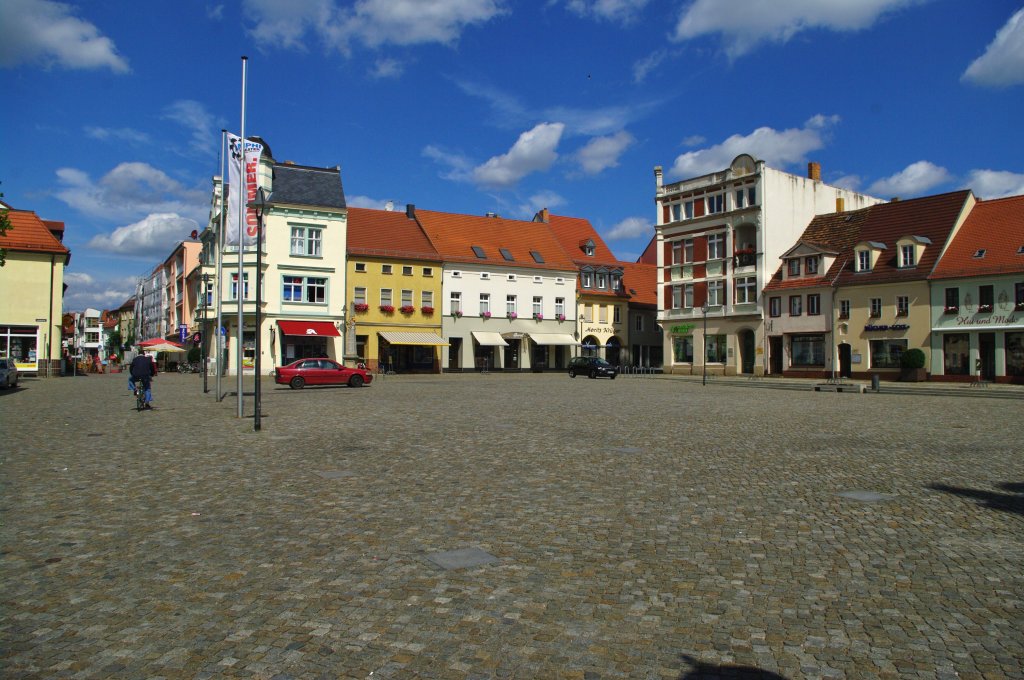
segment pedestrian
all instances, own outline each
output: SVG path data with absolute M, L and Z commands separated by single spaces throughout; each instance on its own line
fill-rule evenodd
M 152 380 L 155 376 L 157 372 L 156 364 L 153 358 L 141 352 L 133 360 L 129 368 L 133 389 L 136 382 L 141 381 L 143 387 L 145 391 L 145 409 L 152 410 Z

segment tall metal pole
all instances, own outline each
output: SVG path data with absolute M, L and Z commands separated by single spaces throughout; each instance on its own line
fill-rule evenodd
M 257 232 L 255 299 L 256 306 L 255 315 L 256 334 L 255 339 L 255 356 L 254 367 L 255 371 L 254 404 L 254 431 L 261 431 L 261 356 L 262 346 L 261 311 L 262 289 L 261 283 L 263 232 L 263 220 L 266 203 L 266 196 L 263 188 L 258 186 L 256 200 Z
M 224 146 L 226 141 L 226 130 L 222 129 L 221 154 L 221 184 L 220 223 L 216 238 L 217 248 L 216 273 L 215 277 L 216 291 L 216 305 L 217 311 L 215 332 L 214 330 L 216 353 L 216 401 L 220 402 L 223 398 L 221 379 L 223 371 L 223 344 L 224 338 L 221 332 L 223 327 L 222 310 L 223 266 L 224 235 L 227 207 L 227 187 L 226 183 Z
M 703 335 L 702 339 L 703 359 L 702 363 L 703 369 L 702 385 L 706 386 L 708 353 L 707 334 L 707 319 L 708 305 L 706 301 L 702 307 L 703 319 Z
M 209 393 L 208 380 L 208 358 L 207 343 L 209 342 L 208 325 L 208 312 L 209 302 L 208 293 L 209 287 L 208 280 L 209 274 L 205 272 L 202 276 L 203 287 L 202 290 L 203 300 L 202 309 L 203 313 L 202 318 L 200 342 L 201 354 L 201 364 L 203 368 L 203 390 L 204 394 Z
M 245 289 L 244 282 L 243 256 L 244 250 L 244 227 L 246 220 L 246 197 L 247 181 L 245 177 L 245 163 L 246 145 L 245 124 L 247 57 L 242 55 L 241 125 L 240 130 L 240 139 L 241 149 L 239 161 L 241 165 L 239 176 L 240 180 L 238 190 L 238 256 L 236 300 L 237 304 L 237 332 L 236 355 L 237 387 L 237 418 L 243 418 L 243 340 L 244 336 L 243 303 Z

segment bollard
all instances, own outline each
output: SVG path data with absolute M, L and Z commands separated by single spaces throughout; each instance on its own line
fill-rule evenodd
M 871 387 L 873 391 L 878 392 L 880 388 L 880 376 L 877 374 L 873 374 L 871 377 Z

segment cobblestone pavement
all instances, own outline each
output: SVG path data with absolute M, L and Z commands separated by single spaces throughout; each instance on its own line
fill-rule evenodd
M 292 390 L 264 382 L 263 432 L 252 432 L 252 418 L 236 419 L 236 400 L 201 393 L 202 376 L 169 374 L 157 377 L 154 412 L 135 412 L 122 375 L 22 381 L 18 390 L 0 391 L 1 675 L 10 678 L 650 678 L 743 677 L 740 666 L 788 678 L 1024 678 L 1024 439 L 1021 400 L 891 394 L 845 394 L 750 389 L 666 378 L 591 380 L 555 375 L 388 376 L 369 387 Z

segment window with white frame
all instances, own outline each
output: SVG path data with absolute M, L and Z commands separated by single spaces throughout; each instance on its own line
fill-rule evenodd
M 321 257 L 322 233 L 322 228 L 299 226 L 291 226 L 291 255 L 317 257 Z
M 857 272 L 866 272 L 871 270 L 871 251 L 864 249 L 856 251 L 857 263 Z
M 678 285 L 672 286 L 672 309 L 680 309 L 682 306 L 682 287 Z
M 565 316 L 565 297 L 555 297 L 555 312 L 556 316 Z
M 481 272 L 478 277 L 482 280 L 489 280 L 490 276 L 488 272 Z
M 596 273 L 596 279 L 597 289 L 602 290 L 606 289 L 607 281 L 607 275 L 604 273 Z
M 461 278 L 461 271 L 457 270 L 453 270 L 451 274 L 452 278 Z
M 421 291 L 421 307 L 433 308 L 433 291 L 427 290 Z
M 353 302 L 356 304 L 366 304 L 366 299 L 367 291 L 366 287 L 355 287 L 353 295 Z
M 684 286 L 683 303 L 683 307 L 686 309 L 692 309 L 694 305 L 694 284 L 687 284 Z
M 517 296 L 513 294 L 508 294 L 506 297 L 506 314 L 509 316 L 516 314 L 517 316 Z
M 880 317 L 882 310 L 882 298 L 870 298 L 870 316 L 876 318 Z
M 412 276 L 413 274 L 413 267 L 410 265 L 403 265 L 402 270 L 402 274 L 406 276 Z
M 413 304 L 413 290 L 409 289 L 402 289 L 401 294 L 401 305 L 404 306 L 411 307 Z
M 679 221 L 681 218 L 681 206 L 679 203 L 671 204 L 671 217 L 672 221 Z
M 708 259 L 720 259 L 724 257 L 724 234 L 718 233 L 720 234 L 713 234 L 708 236 Z
M 461 313 L 462 309 L 461 303 L 462 299 L 461 292 L 455 291 L 450 291 L 450 310 L 452 314 Z
M 586 288 L 592 288 L 592 274 L 589 272 L 581 272 L 581 287 Z
M 356 262 L 354 265 L 354 271 L 357 273 L 364 273 L 367 271 L 365 262 Z
M 685 239 L 683 242 L 683 263 L 694 263 L 694 239 Z
M 706 205 L 707 207 L 706 214 L 712 214 L 724 212 L 724 194 L 714 194 L 706 197 Z
M 621 287 L 621 279 L 620 275 L 616 274 L 609 274 L 609 289 L 614 292 L 618 292 Z
M 479 298 L 479 312 L 482 317 L 488 316 L 491 311 L 490 302 L 490 293 L 480 293 Z
M 390 264 L 383 264 L 382 267 L 382 274 L 388 275 L 392 274 L 393 270 L 393 266 Z
M 533 296 L 532 303 L 532 312 L 534 317 L 538 318 L 542 317 L 543 313 L 543 301 L 542 296 Z
M 238 300 L 238 273 L 232 273 L 228 299 L 231 300 Z M 249 299 L 249 282 L 248 271 L 243 274 L 243 299 Z
M 683 206 L 684 218 L 687 219 L 692 219 L 694 216 L 694 202 L 695 201 L 692 200 L 684 202 Z
M 714 280 L 707 283 L 708 291 L 708 302 L 709 306 L 724 306 L 726 302 L 725 298 L 724 281 L 720 280 Z
M 598 323 L 607 323 L 608 318 L 606 305 L 596 305 L 598 312 Z
M 737 304 L 750 303 L 754 303 L 757 301 L 756 288 L 756 277 L 752 276 L 750 277 L 744 277 L 736 279 L 736 297 L 735 301 Z
M 900 268 L 908 268 L 916 266 L 916 247 L 912 244 L 905 244 L 900 247 Z
M 840 300 L 839 311 L 839 318 L 844 319 L 849 319 L 850 315 L 851 304 L 850 300 Z
M 682 241 L 674 241 L 672 244 L 672 264 L 680 264 L 682 261 Z
M 515 274 L 507 274 L 507 281 L 511 282 L 515 282 L 517 279 L 517 275 Z
M 816 316 L 821 314 L 820 298 L 820 294 L 808 294 L 807 299 L 807 314 L 810 316 Z
M 745 207 L 745 200 L 746 196 L 743 189 L 735 190 L 735 209 L 740 209 Z
M 817 274 L 818 270 L 818 256 L 809 256 L 805 258 L 804 266 L 806 274 L 811 275 Z
M 533 283 L 536 284 L 542 284 L 543 282 L 543 277 L 541 276 L 533 276 Z
M 392 289 L 386 288 L 380 290 L 380 305 L 384 306 L 393 305 Z
M 896 312 L 897 316 L 907 316 L 909 313 L 909 296 L 896 296 Z

